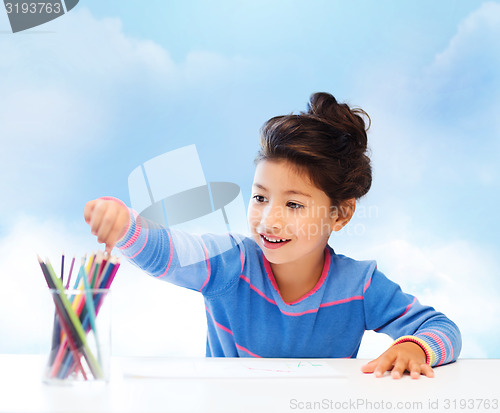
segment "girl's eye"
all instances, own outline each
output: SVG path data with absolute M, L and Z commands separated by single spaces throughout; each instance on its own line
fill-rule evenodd
M 260 203 L 265 202 L 266 198 L 260 195 L 254 195 L 253 198 L 256 202 Z
M 297 209 L 304 208 L 304 206 L 300 204 L 293 202 L 289 202 L 288 201 L 287 206 L 292 209 Z

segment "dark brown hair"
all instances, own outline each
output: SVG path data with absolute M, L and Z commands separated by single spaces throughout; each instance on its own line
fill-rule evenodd
M 261 147 L 255 160 L 256 163 L 265 160 L 285 160 L 307 174 L 313 184 L 325 192 L 331 198 L 332 206 L 339 207 L 345 201 L 352 198 L 358 199 L 367 193 L 370 188 L 372 179 L 370 160 L 367 154 L 367 137 L 366 132 L 370 125 L 370 117 L 361 109 L 355 108 L 351 109 L 347 104 L 338 102 L 330 93 L 314 93 L 311 97 L 306 112 L 274 117 L 267 121 L 261 129 Z M 365 124 L 365 117 L 368 121 L 368 127 Z

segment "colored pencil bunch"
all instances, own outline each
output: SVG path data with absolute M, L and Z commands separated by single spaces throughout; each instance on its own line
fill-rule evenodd
M 49 260 L 43 261 L 38 257 L 39 263 L 48 286 L 50 288 L 55 306 L 54 325 L 52 340 L 52 347 L 47 368 L 46 378 L 50 379 L 82 378 L 87 381 L 89 373 L 97 380 L 105 378 L 97 325 L 96 320 L 112 282 L 120 265 L 119 260 L 115 257 L 100 252 L 94 254 L 87 260 L 83 258 L 72 290 L 69 289 L 74 266 L 75 258 L 72 260 L 66 285 L 64 285 L 64 253 L 61 260 L 61 277 L 57 276 Z M 89 344 L 89 332 L 92 332 L 93 339 L 96 344 L 97 360 Z

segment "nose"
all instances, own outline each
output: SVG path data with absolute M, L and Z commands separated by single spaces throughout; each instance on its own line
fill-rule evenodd
M 283 222 L 284 218 L 283 213 L 281 206 L 277 205 L 269 204 L 264 209 L 262 213 L 261 220 L 261 226 L 266 229 L 275 231 L 283 229 Z

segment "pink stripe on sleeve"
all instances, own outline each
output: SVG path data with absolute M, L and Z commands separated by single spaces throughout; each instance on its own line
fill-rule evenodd
M 134 232 L 131 237 L 121 248 L 122 250 L 126 249 L 132 245 L 134 243 L 135 243 L 139 236 L 142 228 L 141 221 L 138 214 L 134 211 L 131 211 L 132 215 L 130 218 L 131 221 L 133 216 L 134 221 L 135 219 L 135 228 Z M 127 228 L 127 232 L 131 224 L 129 222 L 129 227 Z M 143 227 L 146 228 L 146 226 Z
M 439 361 L 436 365 L 436 366 L 441 365 L 444 361 L 446 357 L 446 353 L 443 341 L 436 334 L 428 332 L 421 332 L 423 333 L 419 333 L 419 335 L 424 335 L 430 337 L 435 340 L 441 352 L 441 357 Z
M 365 285 L 363 290 L 363 294 L 364 294 L 370 285 L 371 283 L 372 278 L 371 276 Z
M 134 233 L 129 241 L 119 249 L 124 250 L 128 248 L 135 242 L 139 236 L 140 232 L 140 228 L 136 226 L 135 232 Z
M 450 339 L 449 339 L 447 335 L 440 331 L 434 330 L 430 330 L 428 331 L 433 331 L 441 335 L 445 338 L 449 345 L 451 350 L 451 355 L 450 359 L 452 360 L 454 356 L 453 346 Z
M 399 318 L 405 315 L 413 305 L 416 301 L 417 300 L 415 296 L 413 300 L 414 301 L 407 306 L 405 310 L 398 318 Z
M 207 270 L 208 274 L 202 286 L 198 291 L 200 291 L 201 292 L 208 282 L 210 278 L 211 274 L 211 268 L 208 253 L 205 243 L 202 240 L 206 260 Z
M 170 234 L 168 230 L 167 233 L 169 240 L 169 250 L 170 254 L 169 261 L 165 270 L 163 274 L 162 274 L 157 278 L 160 278 L 164 276 L 168 273 L 172 260 L 173 254 L 173 248 L 172 239 Z
M 133 255 L 128 257 L 129 259 L 133 259 L 134 258 L 142 252 L 146 245 L 148 240 L 149 234 L 149 230 L 148 228 L 144 228 L 146 229 L 146 235 L 145 240 L 143 245 L 138 252 Z
M 241 268 L 241 272 L 243 272 L 244 266 L 245 261 L 244 258 L 243 250 L 240 250 L 240 254 Z

